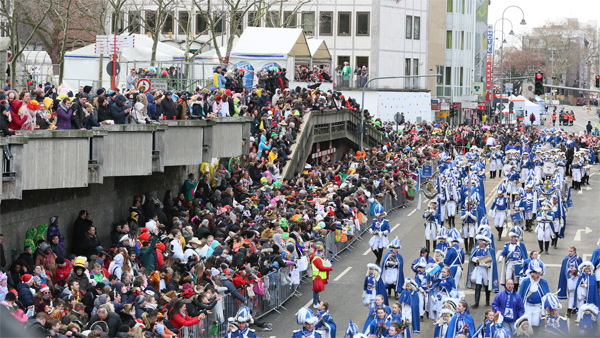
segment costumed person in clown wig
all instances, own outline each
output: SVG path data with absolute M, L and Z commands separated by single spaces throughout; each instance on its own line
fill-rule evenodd
M 371 309 L 375 308 L 375 300 L 377 295 L 381 295 L 384 299 L 384 304 L 388 304 L 386 288 L 382 278 L 381 277 L 381 268 L 373 263 L 369 263 L 367 266 L 367 273 L 364 282 L 363 294 L 362 298 L 363 300 L 363 304 Z
M 331 314 L 328 312 L 329 305 L 326 301 L 321 301 L 319 305 L 318 311 L 316 315 L 318 319 L 317 323 L 314 328 L 320 333 L 323 338 L 335 338 L 336 334 L 336 325 Z
M 598 336 L 598 323 L 599 309 L 597 305 L 591 304 L 584 304 L 579 310 L 577 316 L 579 324 L 579 335 L 591 337 Z
M 543 297 L 543 305 L 544 313 L 542 331 L 541 333 L 545 335 L 560 336 L 569 336 L 569 320 L 559 315 L 558 310 L 562 308 L 562 307 L 556 295 L 549 293 Z
M 398 251 L 401 247 L 400 241 L 397 236 L 389 245 L 390 250 L 383 258 L 381 267 L 382 273 L 382 278 L 387 290 L 388 297 L 390 297 L 393 289 L 395 297 L 397 300 L 402 289 L 402 284 L 404 280 L 403 265 L 403 259 Z
M 493 338 L 494 334 L 497 329 L 496 324 L 494 321 L 494 312 L 491 308 L 485 311 L 485 315 L 483 323 L 479 325 L 479 326 L 473 335 L 474 338 Z
M 467 284 L 467 288 L 473 288 L 473 283 L 475 290 L 475 301 L 472 307 L 474 309 L 479 307 L 480 296 L 482 288 L 485 288 L 486 302 L 486 306 L 490 306 L 490 301 L 491 291 L 497 292 L 499 287 L 498 280 L 497 266 L 494 252 L 489 245 L 490 239 L 483 235 L 477 235 L 478 245 L 473 251 L 469 260 Z
M 596 279 L 594 273 L 594 268 L 593 264 L 589 261 L 585 261 L 579 265 L 578 270 L 578 276 L 575 288 L 576 304 L 576 311 L 584 305 L 587 304 L 592 304 L 596 306 L 600 306 L 600 295 L 597 286 Z
M 435 322 L 434 337 L 432 338 L 444 338 L 450 321 L 454 314 L 453 310 L 447 309 L 442 309 L 440 313 L 440 318 L 439 320 Z
M 376 315 L 376 310 L 380 308 L 386 309 L 385 310 L 388 315 L 391 314 L 391 309 L 388 305 L 384 303 L 384 299 L 383 295 L 380 294 L 376 296 L 375 301 L 375 306 L 369 310 L 369 314 L 368 315 L 362 330 L 363 333 L 367 331 L 371 322 L 375 319 Z
M 550 293 L 547 281 L 540 277 L 545 273 L 543 263 L 538 259 L 532 259 L 530 263 L 529 262 L 528 272 L 530 276 L 522 280 L 519 290 L 519 294 L 523 300 L 525 312 L 529 317 L 535 333 L 538 333 L 541 322 L 540 321 L 542 314 L 542 298 Z
M 515 325 L 515 337 L 533 337 L 534 332 L 530 322 L 529 319 L 528 315 L 525 314 L 516 320 Z
M 570 317 L 576 307 L 576 301 L 575 292 L 578 275 L 578 268 L 583 261 L 577 254 L 575 247 L 569 247 L 568 254 L 563 260 L 559 276 L 558 291 L 557 297 L 561 300 L 568 299 L 567 317 Z
M 300 330 L 295 330 L 291 338 L 322 338 L 321 334 L 315 330 L 315 326 L 319 320 L 310 309 L 303 307 L 296 314 L 297 321 L 298 325 L 302 325 L 304 327 Z
M 470 254 L 472 249 L 475 245 L 475 238 L 477 225 L 479 221 L 477 209 L 472 199 L 466 202 L 466 208 L 461 211 L 462 230 L 462 234 L 464 239 L 465 250 L 467 254 Z
M 230 330 L 226 333 L 225 338 L 255 338 L 257 337 L 253 329 L 248 328 L 250 327 L 248 326 L 254 322 L 249 308 L 245 306 L 241 306 L 233 319 L 229 317 L 229 324 Z
M 430 245 L 432 239 L 433 241 L 433 248 L 437 247 L 436 246 L 436 239 L 437 235 L 441 222 L 440 214 L 438 212 L 438 205 L 436 201 L 429 201 L 428 209 L 424 212 L 423 217 L 425 220 L 424 226 L 425 228 L 425 236 L 426 248 L 431 251 L 431 247 Z
M 499 257 L 498 262 L 502 264 L 502 269 L 499 281 L 499 283 L 504 285 L 508 279 L 512 279 L 515 284 L 515 291 L 518 291 L 520 280 L 521 272 L 528 267 L 523 265 L 524 261 L 528 256 L 526 248 L 524 243 L 519 241 L 523 234 L 523 230 L 517 226 L 513 226 L 509 231 L 510 242 L 506 243 Z
M 503 183 L 498 186 L 497 192 L 498 196 L 495 197 L 490 209 L 490 216 L 494 218 L 494 224 L 499 235 L 498 241 L 502 241 L 502 234 L 504 230 L 504 223 L 506 219 L 507 210 L 510 210 L 510 206 L 508 198 L 503 195 L 506 193 L 506 188 Z
M 446 332 L 445 338 L 454 338 L 462 335 L 466 338 L 471 338 L 475 332 L 476 328 L 473 319 L 468 312 L 468 306 L 466 301 L 460 301 L 457 307 L 457 311 L 449 322 L 447 331 Z
M 386 214 L 383 206 L 379 205 L 375 205 L 374 212 L 377 217 L 373 221 L 369 231 L 372 236 L 369 242 L 369 244 L 376 257 L 376 265 L 380 265 L 382 258 L 383 254 L 383 250 L 389 246 L 388 234 L 390 233 L 390 229 L 388 221 L 384 218 Z
M 344 334 L 344 338 L 367 338 L 366 335 L 362 334 L 359 330 L 358 326 L 351 321 L 353 320 L 349 320 L 349 324 Z
M 460 232 L 455 227 L 449 231 L 448 236 L 451 246 L 447 251 L 444 260 L 444 266 L 449 267 L 451 272 L 452 277 L 455 281 L 457 283 L 457 287 L 460 287 L 460 279 L 462 275 L 463 266 L 465 255 L 463 249 L 459 247 L 459 244 L 463 242 Z
M 409 278 L 406 278 L 403 286 L 403 290 L 400 296 L 399 301 L 402 307 L 402 319 L 409 321 L 413 333 L 420 333 L 420 321 L 419 298 L 419 293 L 420 291 L 417 283 L 413 280 Z

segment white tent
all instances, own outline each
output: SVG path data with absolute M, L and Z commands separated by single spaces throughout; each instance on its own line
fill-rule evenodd
M 102 86 L 98 84 L 99 63 L 99 54 L 95 54 L 95 45 L 91 44 L 82 48 L 65 53 L 65 60 L 64 83 L 73 88 L 77 88 L 82 85 L 92 85 L 96 88 L 101 86 L 110 87 L 110 77 L 106 72 L 106 66 L 109 61 L 109 55 L 104 55 L 102 69 L 104 73 Z M 152 39 L 145 35 L 135 34 L 134 48 L 126 48 L 121 51 L 118 60 L 121 65 L 121 70 L 117 82 L 125 83 L 128 72 L 126 68 L 137 66 L 149 67 L 150 63 L 152 51 Z M 171 62 L 184 60 L 185 52 L 180 49 L 165 43 L 158 42 L 156 57 L 156 62 Z
M 325 60 L 330 61 L 332 57 L 330 52 L 324 40 L 320 39 L 308 39 L 307 41 L 311 56 L 312 60 Z
M 231 51 L 230 60 L 237 63 L 237 67 L 256 73 L 262 69 L 268 69 L 274 67 L 288 69 L 287 76 L 290 81 L 293 80 L 295 63 L 295 58 L 310 58 L 311 54 L 308 45 L 307 40 L 302 29 L 298 28 L 277 28 L 247 27 Z

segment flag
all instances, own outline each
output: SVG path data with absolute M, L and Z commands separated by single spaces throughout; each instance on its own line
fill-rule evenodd
M 417 210 L 420 210 L 421 206 L 421 195 L 420 191 L 421 181 L 421 172 L 419 168 L 417 166 L 417 188 L 417 192 L 416 192 L 418 196 L 417 201 Z
M 262 119 L 259 127 L 260 130 L 263 130 L 264 128 L 264 122 Z

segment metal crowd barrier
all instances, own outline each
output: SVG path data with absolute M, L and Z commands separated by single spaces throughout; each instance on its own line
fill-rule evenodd
M 247 299 L 247 306 L 252 310 L 253 318 L 258 319 L 273 311 L 280 313 L 287 310 L 284 306 L 285 302 L 295 296 L 300 298 L 301 294 L 298 289 L 301 284 L 310 282 L 310 277 L 308 273 L 311 267 L 309 262 L 308 270 L 300 272 L 300 284 L 292 284 L 291 279 L 284 276 L 289 276 L 293 267 L 288 266 L 264 276 L 263 280 L 265 284 L 263 295 L 256 294 L 250 297 L 245 287 L 237 291 Z M 212 309 L 212 313 L 198 324 L 188 327 L 184 327 L 180 330 L 179 338 L 209 338 L 222 337 L 226 334 L 228 327 L 228 318 L 234 317 L 242 303 L 231 295 L 227 294 L 222 297 L 219 304 Z M 336 242 L 336 231 L 329 232 L 325 237 L 315 240 L 323 242 L 325 249 L 325 257 L 333 262 L 340 258 L 339 254 L 346 250 L 352 251 L 354 242 L 362 240 L 361 236 L 368 230 L 374 218 L 369 212 L 371 205 L 367 205 L 367 213 L 362 216 L 367 218 L 360 226 L 360 231 L 354 230 L 354 234 L 343 241 L 339 238 Z M 398 209 L 404 203 L 401 198 L 402 194 L 398 194 L 398 202 L 387 194 L 382 201 L 378 201 L 391 213 Z M 222 317 L 219 318 L 219 307 L 222 307 Z M 397 189 L 404 189 L 400 185 Z M 252 287 L 252 283 L 247 285 Z

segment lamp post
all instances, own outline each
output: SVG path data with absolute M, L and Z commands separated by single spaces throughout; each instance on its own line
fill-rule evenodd
M 506 11 L 510 8 L 515 7 L 513 8 L 518 8 L 522 13 L 523 17 L 520 23 L 522 25 L 526 25 L 526 22 L 524 18 L 524 12 L 521 7 L 515 5 L 511 5 L 511 6 L 506 7 L 503 12 L 501 20 L 502 20 L 502 29 L 500 30 L 504 31 L 504 22 L 505 18 L 504 17 Z M 503 74 L 503 49 L 502 47 L 501 54 L 501 73 L 500 75 L 502 78 Z M 500 88 L 501 94 L 504 92 L 504 83 L 502 79 Z M 512 22 L 511 25 L 512 27 Z M 511 31 L 512 33 L 512 28 Z

